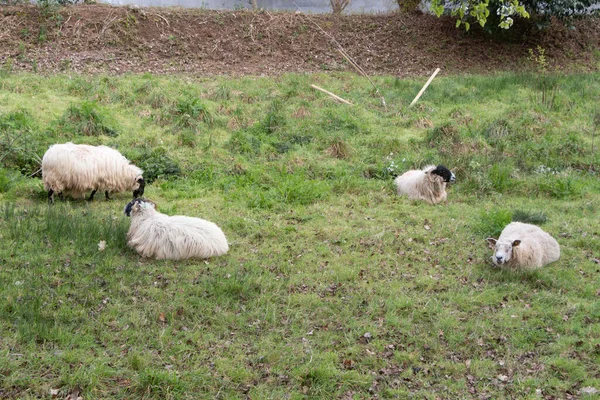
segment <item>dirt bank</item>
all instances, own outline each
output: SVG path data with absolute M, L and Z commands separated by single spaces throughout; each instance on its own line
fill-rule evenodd
M 594 18 L 578 21 L 572 29 L 555 24 L 544 34 L 517 32 L 511 42 L 494 40 L 480 32 L 466 33 L 454 27 L 454 21 L 421 14 L 358 15 L 346 16 L 316 15 L 309 18 L 302 14 L 263 12 L 114 7 L 105 5 L 83 5 L 42 12 L 37 6 L 0 7 L 0 61 L 5 68 L 46 72 L 62 71 L 123 73 L 132 72 L 211 74 L 277 74 L 285 72 L 307 72 L 327 70 L 345 70 L 350 68 L 331 40 L 314 25 L 313 20 L 333 36 L 360 65 L 371 74 L 386 74 L 400 76 L 426 75 L 439 66 L 446 74 L 518 69 L 532 67 L 527 60 L 528 49 L 540 45 L 545 49 L 552 68 L 572 70 L 597 70 L 600 62 L 600 19 Z

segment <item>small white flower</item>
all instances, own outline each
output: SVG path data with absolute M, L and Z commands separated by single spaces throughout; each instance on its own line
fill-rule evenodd
M 15 280 L 14 285 L 19 286 L 23 285 L 25 283 L 22 281 L 16 281 Z
M 98 251 L 104 251 L 106 246 L 106 242 L 107 241 L 103 240 L 98 243 Z

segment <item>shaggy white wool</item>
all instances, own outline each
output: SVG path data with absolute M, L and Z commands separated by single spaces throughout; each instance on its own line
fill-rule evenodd
M 42 174 L 45 191 L 52 190 L 57 193 L 68 193 L 76 198 L 85 196 L 85 192 L 97 190 L 112 192 L 120 192 L 139 189 L 138 179 L 142 176 L 142 170 L 132 164 L 122 155 L 117 150 L 104 146 L 79 145 L 68 142 L 69 143 L 52 145 L 44 155 L 42 162 Z
M 135 199 L 131 208 L 131 225 L 127 235 L 128 245 L 137 251 L 141 256 L 151 258 L 177 260 L 192 258 L 203 259 L 222 255 L 228 252 L 229 248 L 225 235 L 219 227 L 211 222 L 198 218 L 183 216 L 168 216 L 157 211 L 154 203 L 147 200 Z
M 397 190 L 398 195 L 405 195 L 410 199 L 423 200 L 431 204 L 436 204 L 447 200 L 446 187 L 446 183 L 442 177 L 435 174 L 431 174 L 431 171 L 435 170 L 436 166 L 428 166 L 421 170 L 410 170 L 399 176 L 394 180 Z
M 550 235 L 537 226 L 529 224 L 517 222 L 512 222 L 504 228 L 498 240 L 491 238 L 487 239 L 490 246 L 494 248 L 494 254 L 491 259 L 495 264 L 501 267 L 511 269 L 535 269 L 556 261 L 560 258 L 560 247 L 556 240 Z

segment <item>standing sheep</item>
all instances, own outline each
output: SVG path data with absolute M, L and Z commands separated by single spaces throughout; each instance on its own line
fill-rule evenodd
M 87 200 L 92 201 L 95 194 L 98 190 L 103 190 L 108 201 L 110 192 L 122 192 L 128 190 L 133 190 L 133 197 L 143 196 L 145 184 L 141 169 L 132 164 L 116 150 L 105 146 L 80 145 L 69 142 L 68 143 L 51 145 L 42 158 L 42 174 L 44 187 L 48 192 L 48 202 L 53 203 L 55 191 L 62 200 L 64 192 L 69 192 L 73 198 L 83 198 L 86 191 L 93 191 Z
M 442 165 L 436 166 L 427 166 L 422 170 L 410 170 L 399 176 L 394 180 L 397 190 L 398 195 L 407 195 L 409 199 L 414 199 L 423 200 L 431 204 L 436 204 L 443 201 L 446 201 L 447 195 L 445 188 L 447 183 L 455 183 L 456 177 L 449 169 Z
M 492 260 L 495 265 L 512 269 L 517 269 L 532 270 L 553 262 L 559 259 L 560 255 L 560 247 L 556 240 L 551 236 L 540 228 L 534 225 L 517 222 L 512 222 L 504 228 L 498 240 L 489 237 L 487 240 L 491 248 L 495 249 Z
M 155 202 L 142 199 L 135 199 L 126 205 L 124 213 L 131 218 L 131 224 L 127 235 L 128 245 L 137 251 L 141 256 L 159 259 L 181 260 L 191 258 L 198 258 L 202 259 L 225 254 L 229 248 L 225 235 L 219 227 L 213 223 L 202 219 L 184 216 L 168 216 L 157 211 Z

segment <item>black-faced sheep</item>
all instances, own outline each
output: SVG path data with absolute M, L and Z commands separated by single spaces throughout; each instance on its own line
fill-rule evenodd
M 137 251 L 141 256 L 158 259 L 183 260 L 181 259 L 196 258 L 203 259 L 222 255 L 228 252 L 229 247 L 225 235 L 219 227 L 211 222 L 198 218 L 183 216 L 168 216 L 157 211 L 155 202 L 143 199 L 135 199 L 125 206 L 125 214 L 131 217 L 131 224 L 127 235 L 128 245 Z
M 143 195 L 145 184 L 142 174 L 142 170 L 129 162 L 121 153 L 114 149 L 104 146 L 77 145 L 69 142 L 64 144 L 56 144 L 51 146 L 44 155 L 42 161 L 42 175 L 45 190 L 48 191 L 48 202 L 53 203 L 55 192 L 62 199 L 63 193 L 68 193 L 75 198 L 83 198 L 87 191 L 92 191 L 88 200 L 92 201 L 95 194 L 98 190 L 103 190 L 108 201 L 110 193 L 132 190 L 135 198 Z
M 560 246 L 554 238 L 540 228 L 534 225 L 517 222 L 512 222 L 504 228 L 498 240 L 489 237 L 487 240 L 491 248 L 494 248 L 494 254 L 491 259 L 495 265 L 505 268 L 512 269 L 522 269 L 529 270 L 538 268 L 558 260 L 560 256 Z
M 436 204 L 443 201 L 446 201 L 447 195 L 445 188 L 447 183 L 453 183 L 456 179 L 455 175 L 447 168 L 442 165 L 436 166 L 428 166 L 421 170 L 410 170 L 399 176 L 394 180 L 397 190 L 398 195 L 407 195 L 409 199 L 414 199 L 423 200 L 431 204 Z

